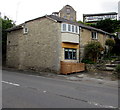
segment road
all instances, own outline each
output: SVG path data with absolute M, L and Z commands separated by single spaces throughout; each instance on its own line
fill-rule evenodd
M 2 98 L 2 103 L 3 108 L 118 108 L 118 87 L 116 86 L 110 86 L 102 84 L 91 83 L 86 81 L 87 82 L 77 81 L 70 81 L 52 78 L 47 78 L 40 76 L 24 74 L 17 72 L 12 72 L 4 70 L 2 76 L 2 93 L 3 91 Z

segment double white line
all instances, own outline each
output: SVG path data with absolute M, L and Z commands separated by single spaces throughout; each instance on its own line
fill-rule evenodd
M 16 86 L 20 86 L 20 85 L 15 83 L 4 81 L 0 81 L 3 83 L 4 83 Z

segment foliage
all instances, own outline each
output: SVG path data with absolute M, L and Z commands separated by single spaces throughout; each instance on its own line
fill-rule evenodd
M 87 64 L 94 64 L 95 62 L 90 59 L 84 59 L 80 62 Z
M 110 46 L 108 47 L 113 47 L 115 45 L 115 41 L 111 38 L 110 38 L 106 40 L 105 45 Z
M 115 39 L 115 45 L 113 46 L 112 53 L 113 53 L 118 56 L 120 56 L 120 39 L 116 38 Z
M 117 21 L 117 20 L 106 19 L 104 20 L 99 21 L 95 24 L 89 24 L 89 25 L 94 27 L 97 28 L 98 28 L 110 33 L 114 33 L 118 31 L 119 29 L 120 31 L 120 20 Z
M 7 38 L 7 34 L 6 29 L 13 27 L 15 25 L 13 21 L 13 20 L 10 19 L 6 16 L 2 17 L 4 18 L 0 18 L 0 20 L 2 23 L 2 52 L 3 60 L 4 60 L 5 55 L 6 57 L 6 46 Z
M 81 21 L 76 21 L 81 24 L 87 24 Z
M 118 66 L 117 64 L 116 71 L 116 72 L 120 73 L 120 63 Z
M 111 38 L 110 38 L 106 40 L 105 45 L 109 46 L 108 47 L 107 57 L 110 57 L 113 53 L 113 48 L 115 44 L 115 40 L 114 40 Z
M 120 79 L 120 65 L 119 63 L 115 69 L 115 71 L 113 75 L 119 79 Z
M 95 61 L 99 58 L 97 57 L 100 57 L 101 53 L 102 50 L 103 52 L 103 48 L 101 44 L 99 43 L 101 42 L 93 41 L 91 42 L 89 42 L 85 47 L 85 59 L 89 59 L 93 61 L 93 62 L 97 62 Z

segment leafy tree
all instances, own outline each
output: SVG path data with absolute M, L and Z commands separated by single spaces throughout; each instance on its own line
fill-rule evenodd
M 89 23 L 89 25 L 94 27 L 97 28 L 98 28 L 110 33 L 114 33 L 118 31 L 119 29 L 120 31 L 120 20 L 116 21 L 118 20 L 105 19 L 105 20 L 98 21 L 96 24 L 92 24 L 90 25 Z
M 120 56 L 120 38 L 119 40 L 116 36 L 115 41 L 115 45 L 113 47 L 112 52 L 116 55 Z
M 105 45 L 107 45 L 109 48 L 108 53 L 108 57 L 110 57 L 112 53 L 112 50 L 115 44 L 115 40 L 114 40 L 111 38 L 110 38 L 106 40 Z
M 101 53 L 101 51 L 103 51 L 104 50 L 101 44 L 99 43 L 101 42 L 93 41 L 91 42 L 89 42 L 85 47 L 85 59 L 89 59 L 95 62 L 97 61 L 98 57 L 100 57 Z
M 106 40 L 105 45 L 110 46 L 108 47 L 113 47 L 115 45 L 115 41 L 111 38 L 110 38 Z
M 6 29 L 10 28 L 16 25 L 14 24 L 13 20 L 10 19 L 6 16 L 2 17 L 4 18 L 0 18 L 1 23 L 2 21 L 2 27 L 1 25 L 2 29 L 2 58 L 4 63 L 6 59 L 6 46 L 7 42 L 6 44 L 7 40 L 7 34 Z

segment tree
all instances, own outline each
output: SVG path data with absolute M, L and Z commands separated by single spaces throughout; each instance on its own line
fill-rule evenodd
M 107 45 L 109 48 L 108 53 L 108 57 L 110 57 L 112 53 L 112 50 L 115 44 L 115 40 L 114 40 L 111 38 L 110 38 L 106 40 L 105 45 Z
M 99 56 L 100 56 L 102 51 L 104 50 L 101 44 L 99 43 L 101 42 L 93 41 L 91 42 L 89 42 L 85 47 L 85 60 L 86 58 L 91 60 L 95 62 L 96 62 Z
M 118 20 L 105 19 L 105 20 L 98 21 L 96 24 L 92 24 L 90 25 L 96 28 L 98 28 L 110 33 L 114 33 L 118 31 L 120 28 L 120 20 L 116 21 Z
M 120 56 L 120 39 L 116 37 L 115 40 L 115 45 L 113 47 L 112 52 L 116 55 Z
M 6 58 L 6 51 L 7 37 L 7 33 L 6 29 L 10 28 L 16 25 L 15 24 L 13 21 L 13 20 L 10 19 L 6 16 L 2 17 L 4 18 L 0 18 L 0 20 L 2 23 L 2 54 L 3 64 L 5 62 Z

